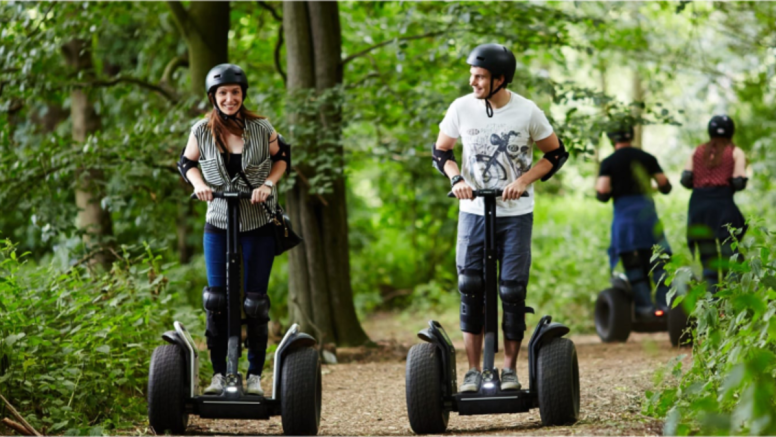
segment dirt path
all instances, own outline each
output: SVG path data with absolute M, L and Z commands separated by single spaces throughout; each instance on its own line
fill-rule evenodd
M 541 426 L 538 409 L 520 414 L 461 417 L 451 413 L 448 434 L 529 435 L 661 435 L 662 423 L 641 415 L 641 404 L 644 392 L 652 387 L 652 376 L 656 369 L 683 351 L 671 348 L 666 333 L 658 334 L 633 334 L 626 344 L 603 345 L 595 335 L 572 336 L 577 348 L 580 368 L 581 404 L 580 422 L 571 427 L 546 428 Z M 392 314 L 380 314 L 363 323 L 368 333 L 382 347 L 374 349 L 358 348 L 337 351 L 341 364 L 323 366 L 323 402 L 320 435 L 412 435 L 405 409 L 405 361 L 407 348 L 418 342 L 413 335 L 426 324 L 422 318 L 397 317 Z M 186 434 L 211 434 L 254 435 L 283 434 L 279 416 L 267 421 L 212 420 L 192 418 Z M 450 333 L 456 345 L 459 380 L 467 369 L 460 333 Z M 527 381 L 527 354 L 524 349 L 519 356 L 518 371 L 520 381 Z M 271 387 L 271 376 L 262 382 L 266 390 Z M 444 323 L 452 331 L 456 323 Z M 497 357 L 497 367 L 503 358 L 500 353 Z

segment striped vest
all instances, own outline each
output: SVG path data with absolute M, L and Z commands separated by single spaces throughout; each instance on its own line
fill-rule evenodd
M 243 136 L 244 146 L 242 154 L 242 169 L 254 189 L 260 187 L 268 177 L 272 166 L 269 148 L 269 138 L 275 128 L 265 119 L 247 120 Z M 198 143 L 200 154 L 199 166 L 204 179 L 214 192 L 238 191 L 252 192 L 239 176 L 235 181 L 230 181 L 224 160 L 216 145 L 212 134 L 207 124 L 208 120 L 204 119 L 193 125 L 192 132 Z M 249 199 L 240 199 L 240 232 L 252 231 L 268 223 L 269 219 L 263 207 L 259 204 L 251 204 Z M 206 222 L 220 229 L 227 229 L 227 199 L 213 199 L 207 206 Z M 277 189 L 273 186 L 271 199 L 266 203 L 273 212 L 277 204 Z

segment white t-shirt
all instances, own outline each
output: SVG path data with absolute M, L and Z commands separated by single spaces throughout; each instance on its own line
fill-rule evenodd
M 467 183 L 476 189 L 489 189 L 504 188 L 530 169 L 533 162 L 533 144 L 550 136 L 553 130 L 542 110 L 532 101 L 510 91 L 511 99 L 505 106 L 493 110 L 493 117 L 489 118 L 486 113 L 485 100 L 477 99 L 473 93 L 457 99 L 452 103 L 439 127 L 444 134 L 452 138 L 462 138 L 463 154 L 460 164 L 462 175 Z M 529 197 L 523 197 L 517 200 L 504 201 L 497 198 L 497 216 L 517 216 L 532 212 L 534 205 L 534 192 L 532 184 L 528 189 Z M 460 211 L 480 215 L 484 215 L 484 202 L 480 197 L 473 200 L 460 200 Z

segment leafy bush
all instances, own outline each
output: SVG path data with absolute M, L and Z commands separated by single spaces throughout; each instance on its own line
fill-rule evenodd
M 697 324 L 692 330 L 694 341 L 690 368 L 682 375 L 682 356 L 670 363 L 671 371 L 669 378 L 662 378 L 662 391 L 647 392 L 643 410 L 646 414 L 666 418 L 664 433 L 668 435 L 686 435 L 693 433 L 708 435 L 776 435 L 776 316 L 776 261 L 772 249 L 776 235 L 761 227 L 751 226 L 750 235 L 741 247 L 746 256 L 734 255 L 738 262 L 732 263 L 731 271 L 721 283 L 715 297 L 708 293 L 704 284 L 693 281 L 686 267 L 670 269 L 673 289 L 678 295 L 676 301 L 695 317 Z
M 147 247 L 124 247 L 109 272 L 93 272 L 83 266 L 75 266 L 64 272 L 52 265 L 36 266 L 17 253 L 15 246 L 8 240 L 2 240 L 0 252 L 0 352 L 3 364 L 0 389 L 34 427 L 46 433 L 100 434 L 104 428 L 126 425 L 128 421 L 144 421 L 146 410 L 145 394 L 150 357 L 154 347 L 162 343 L 160 334 L 171 327 L 174 319 L 181 320 L 191 330 L 202 329 L 197 314 L 185 306 L 182 313 L 176 313 L 177 295 L 169 292 L 169 280 L 162 275 L 161 257 Z

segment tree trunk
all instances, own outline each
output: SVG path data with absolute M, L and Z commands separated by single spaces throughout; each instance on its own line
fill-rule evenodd
M 216 65 L 228 62 L 228 36 L 230 25 L 230 2 L 191 2 L 188 10 L 183 7 L 180 2 L 170 1 L 168 3 L 179 30 L 187 43 L 190 77 L 190 92 L 196 95 L 204 95 L 206 75 L 209 70 Z M 178 208 L 177 233 L 179 259 L 181 263 L 188 263 L 193 252 L 188 240 L 191 229 L 189 218 L 194 211 L 187 196 L 183 196 Z M 181 184 L 187 192 L 191 188 L 186 184 Z
M 310 187 L 300 181 L 289 191 L 288 207 L 293 219 L 299 223 L 304 241 L 303 247 L 290 252 L 289 262 L 290 289 L 289 294 L 292 320 L 314 333 L 320 341 L 342 345 L 360 345 L 369 340 L 356 317 L 350 281 L 345 183 L 341 176 L 333 179 L 333 191 L 322 198 L 310 195 Z M 341 41 L 338 8 L 335 2 L 285 2 L 284 7 L 283 22 L 287 52 L 287 87 L 292 102 L 301 93 L 315 89 L 320 93 L 338 85 L 342 82 L 341 61 Z M 338 139 L 341 134 L 339 108 L 323 107 L 317 121 L 299 113 L 289 114 L 290 126 L 320 123 L 320 129 L 300 129 L 297 134 L 291 129 L 295 147 L 306 150 L 308 156 L 318 153 L 328 153 L 337 158 L 337 166 L 342 166 L 343 151 Z M 315 169 L 301 163 L 296 165 L 306 181 L 315 174 Z M 322 132 L 326 130 L 326 139 L 313 137 L 309 132 Z
M 636 102 L 643 102 L 645 97 L 641 75 L 638 70 L 634 70 L 632 81 L 633 101 Z M 640 149 L 643 147 L 643 126 L 640 124 L 634 127 L 634 137 L 633 146 Z M 642 114 L 642 109 L 638 108 L 634 108 L 634 117 L 638 117 Z
M 105 238 L 112 236 L 112 223 L 110 213 L 102 208 L 101 201 L 105 194 L 104 186 L 105 180 L 104 173 L 98 169 L 83 168 L 78 171 L 75 191 L 76 203 L 79 211 L 77 215 L 76 224 L 79 230 L 83 231 L 83 241 L 88 250 L 98 250 L 105 242 Z M 82 143 L 87 140 L 88 135 L 100 129 L 100 120 L 89 98 L 87 90 L 76 88 L 71 92 L 72 139 L 77 143 Z M 84 40 L 73 40 L 61 46 L 67 65 L 77 72 L 82 72 L 86 78 L 94 77 L 92 55 L 89 42 Z M 110 262 L 110 257 L 104 252 L 98 252 L 92 259 L 92 263 L 98 263 L 107 268 Z

